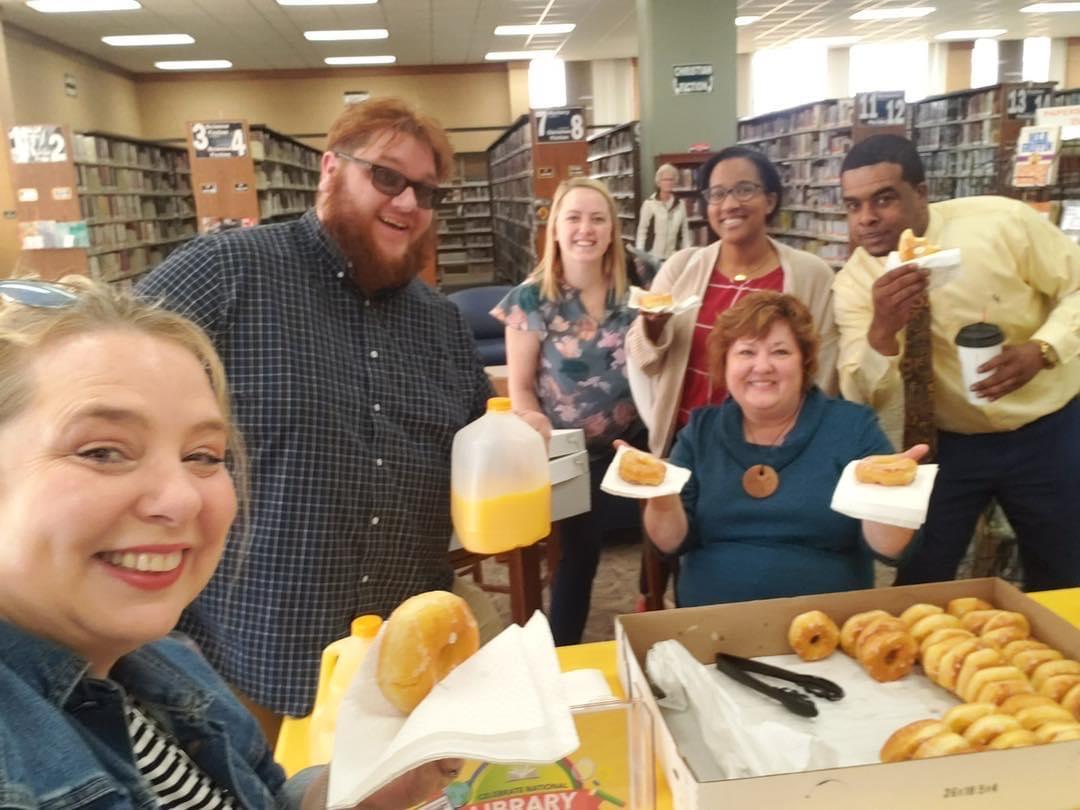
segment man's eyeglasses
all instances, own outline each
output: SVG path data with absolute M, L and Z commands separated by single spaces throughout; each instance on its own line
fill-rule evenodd
M 764 187 L 760 184 L 749 181 L 740 181 L 730 188 L 722 186 L 712 186 L 705 190 L 702 195 L 707 204 L 721 204 L 730 193 L 738 202 L 747 202 L 754 198 Z
M 17 304 L 39 308 L 62 308 L 73 305 L 79 297 L 75 291 L 68 287 L 50 282 L 38 280 L 24 280 L 9 279 L 0 281 L 0 298 Z
M 380 192 L 391 197 L 396 197 L 408 187 L 413 189 L 417 204 L 420 208 L 431 209 L 440 202 L 445 191 L 436 186 L 418 181 L 411 180 L 397 170 L 377 164 L 341 151 L 334 151 L 336 156 L 345 160 L 359 164 L 369 169 L 374 187 Z

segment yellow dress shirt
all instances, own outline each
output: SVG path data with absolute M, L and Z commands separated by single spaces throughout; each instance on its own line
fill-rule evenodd
M 1001 197 L 986 196 L 951 200 L 930 205 L 926 236 L 932 244 L 962 250 L 962 270 L 950 282 L 930 292 L 935 416 L 939 429 L 966 434 L 1011 431 L 1061 408 L 1080 392 L 1080 247 L 1024 203 Z M 903 429 L 903 387 L 899 369 L 900 356 L 882 356 L 869 345 L 867 337 L 873 314 L 871 284 L 884 273 L 884 261 L 858 248 L 834 280 L 834 313 L 840 332 L 839 371 L 840 390 L 845 398 L 872 406 L 878 413 L 884 429 L 897 446 Z M 986 319 L 1003 329 L 1007 345 L 1042 339 L 1053 347 L 1060 361 L 1056 368 L 1040 370 L 1026 385 L 997 400 L 977 406 L 967 403 L 954 339 L 961 326 Z

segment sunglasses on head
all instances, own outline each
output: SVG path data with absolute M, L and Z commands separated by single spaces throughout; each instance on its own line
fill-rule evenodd
M 341 151 L 334 151 L 336 156 L 345 160 L 356 163 L 365 167 L 370 171 L 373 186 L 380 192 L 391 197 L 396 197 L 408 187 L 413 189 L 417 205 L 424 209 L 433 209 L 441 200 L 445 191 L 438 187 L 427 183 L 411 180 L 395 169 L 374 163 Z
M 8 279 L 0 281 L 0 298 L 17 304 L 39 308 L 62 308 L 73 305 L 78 297 L 77 293 L 70 288 L 60 284 L 38 280 L 23 280 Z

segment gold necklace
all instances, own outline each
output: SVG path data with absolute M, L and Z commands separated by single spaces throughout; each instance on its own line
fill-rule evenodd
M 764 260 L 759 263 L 746 272 L 739 272 L 729 277 L 736 283 L 742 283 L 752 278 L 756 277 L 757 273 L 773 261 L 773 252 L 770 246 Z
M 763 499 L 772 495 L 779 488 L 779 475 L 775 468 L 765 463 L 752 465 L 743 473 L 742 484 L 745 492 L 752 497 L 759 499 Z M 777 434 L 767 446 L 774 447 L 781 443 L 793 428 L 801 411 L 802 400 L 799 407 L 791 418 L 782 425 L 781 432 Z M 750 426 L 749 422 L 745 422 L 745 429 L 750 444 L 757 444 Z

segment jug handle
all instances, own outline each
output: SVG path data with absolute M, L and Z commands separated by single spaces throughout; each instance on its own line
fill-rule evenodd
M 341 656 L 339 643 L 335 642 L 324 648 L 321 658 L 318 683 L 314 707 L 319 707 L 328 696 L 333 673 Z

